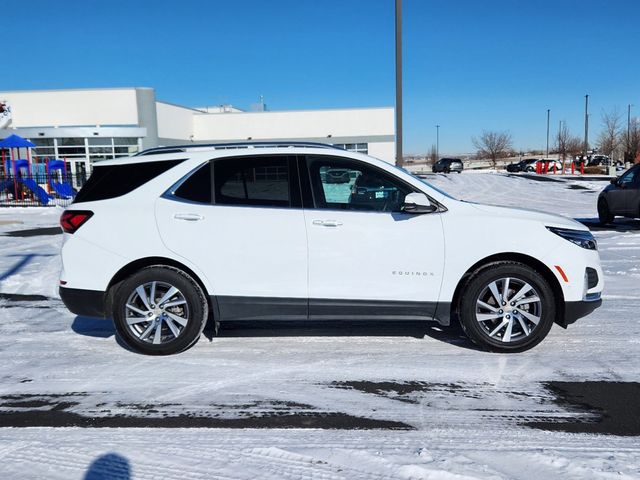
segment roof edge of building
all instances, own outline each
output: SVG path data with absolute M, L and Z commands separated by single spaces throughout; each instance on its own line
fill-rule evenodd
M 75 88 L 64 88 L 32 89 L 10 90 L 0 91 L 0 93 L 8 94 L 13 93 L 35 93 L 58 92 L 76 92 L 95 91 L 140 90 L 155 90 L 155 87 L 132 87 L 97 87 Z
M 345 107 L 323 108 L 319 108 L 313 109 L 309 108 L 305 109 L 294 109 L 276 110 L 254 111 L 226 112 L 222 113 L 225 115 L 255 114 L 282 113 L 291 113 L 314 112 L 346 111 L 355 110 L 393 110 L 394 106 L 379 106 L 377 107 Z M 197 110 L 197 112 L 204 115 L 208 115 L 210 113 Z

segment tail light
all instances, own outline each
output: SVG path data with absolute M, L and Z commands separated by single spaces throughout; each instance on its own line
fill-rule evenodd
M 93 212 L 89 211 L 82 211 L 68 210 L 63 212 L 60 219 L 60 223 L 62 230 L 66 233 L 72 234 L 78 230 L 87 220 L 93 216 Z

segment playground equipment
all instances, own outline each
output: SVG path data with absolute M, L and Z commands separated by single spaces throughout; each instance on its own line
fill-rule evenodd
M 66 162 L 62 160 L 52 160 L 46 159 L 46 174 L 49 186 L 59 197 L 67 199 L 73 198 L 77 193 L 73 188 L 70 183 L 63 181 L 68 178 L 67 171 Z
M 16 135 L 12 135 L 0 142 L 0 148 L 2 152 L 2 164 L 4 168 L 4 178 L 0 178 L 0 193 L 5 192 L 13 195 L 13 201 L 17 204 L 22 201 L 34 198 L 40 205 L 46 205 L 55 198 L 68 200 L 73 198 L 77 193 L 68 181 L 66 162 L 62 160 L 51 159 L 45 159 L 44 163 L 32 162 L 30 149 L 36 146 L 31 142 Z M 15 158 L 20 156 L 20 148 L 25 148 L 27 152 L 27 159 Z M 10 149 L 10 159 L 6 156 L 5 149 Z
M 5 160 L 5 172 L 11 172 L 11 179 L 7 180 L 3 183 L 8 184 L 5 188 L 11 191 L 10 185 L 13 185 L 14 200 L 19 200 L 23 199 L 27 193 L 31 193 L 42 205 L 47 205 L 51 199 L 48 194 L 31 176 L 30 161 L 23 159 L 16 160 Z

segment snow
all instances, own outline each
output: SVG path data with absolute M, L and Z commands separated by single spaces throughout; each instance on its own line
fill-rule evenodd
M 0 479 L 157 478 L 285 478 L 518 479 L 640 478 L 640 444 L 637 437 L 552 432 L 525 427 L 524 422 L 541 418 L 584 419 L 585 414 L 557 403 L 542 382 L 593 380 L 638 381 L 640 348 L 637 307 L 640 296 L 640 225 L 594 232 L 600 247 L 606 284 L 603 307 L 565 330 L 554 325 L 547 339 L 532 351 L 512 356 L 479 352 L 457 333 L 433 327 L 417 334 L 406 326 L 276 328 L 253 325 L 228 327 L 210 341 L 204 338 L 193 348 L 180 355 L 156 358 L 137 355 L 117 344 L 110 322 L 77 318 L 66 310 L 56 295 L 61 236 L 9 237 L 1 234 L 15 230 L 56 226 L 60 208 L 0 209 L 0 293 L 37 294 L 49 299 L 24 302 L 0 298 L 0 423 L 8 396 L 33 395 L 44 403 L 34 409 L 45 412 L 52 405 L 86 416 L 141 416 L 160 419 L 182 415 L 230 420 L 293 414 L 318 415 L 339 413 L 359 418 L 399 422 L 411 429 L 227 428 L 106 428 L 46 427 L 0 428 Z M 570 180 L 544 182 L 497 173 L 430 175 L 428 181 L 457 197 L 467 200 L 540 209 L 583 219 L 594 219 L 597 193 L 607 182 Z

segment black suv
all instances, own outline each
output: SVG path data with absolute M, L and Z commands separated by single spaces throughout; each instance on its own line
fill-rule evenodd
M 535 165 L 538 159 L 533 158 L 531 159 L 523 159 L 516 163 L 512 163 L 506 166 L 506 170 L 511 173 L 518 172 L 531 172 L 535 171 Z
M 600 194 L 598 200 L 598 214 L 600 222 L 604 225 L 613 222 L 615 216 L 622 216 L 632 218 L 640 218 L 640 164 L 634 166 L 618 178 L 611 180 L 611 185 L 608 185 Z
M 432 171 L 435 173 L 449 173 L 454 172 L 461 173 L 463 169 L 463 163 L 460 159 L 452 158 L 443 158 L 433 164 Z

